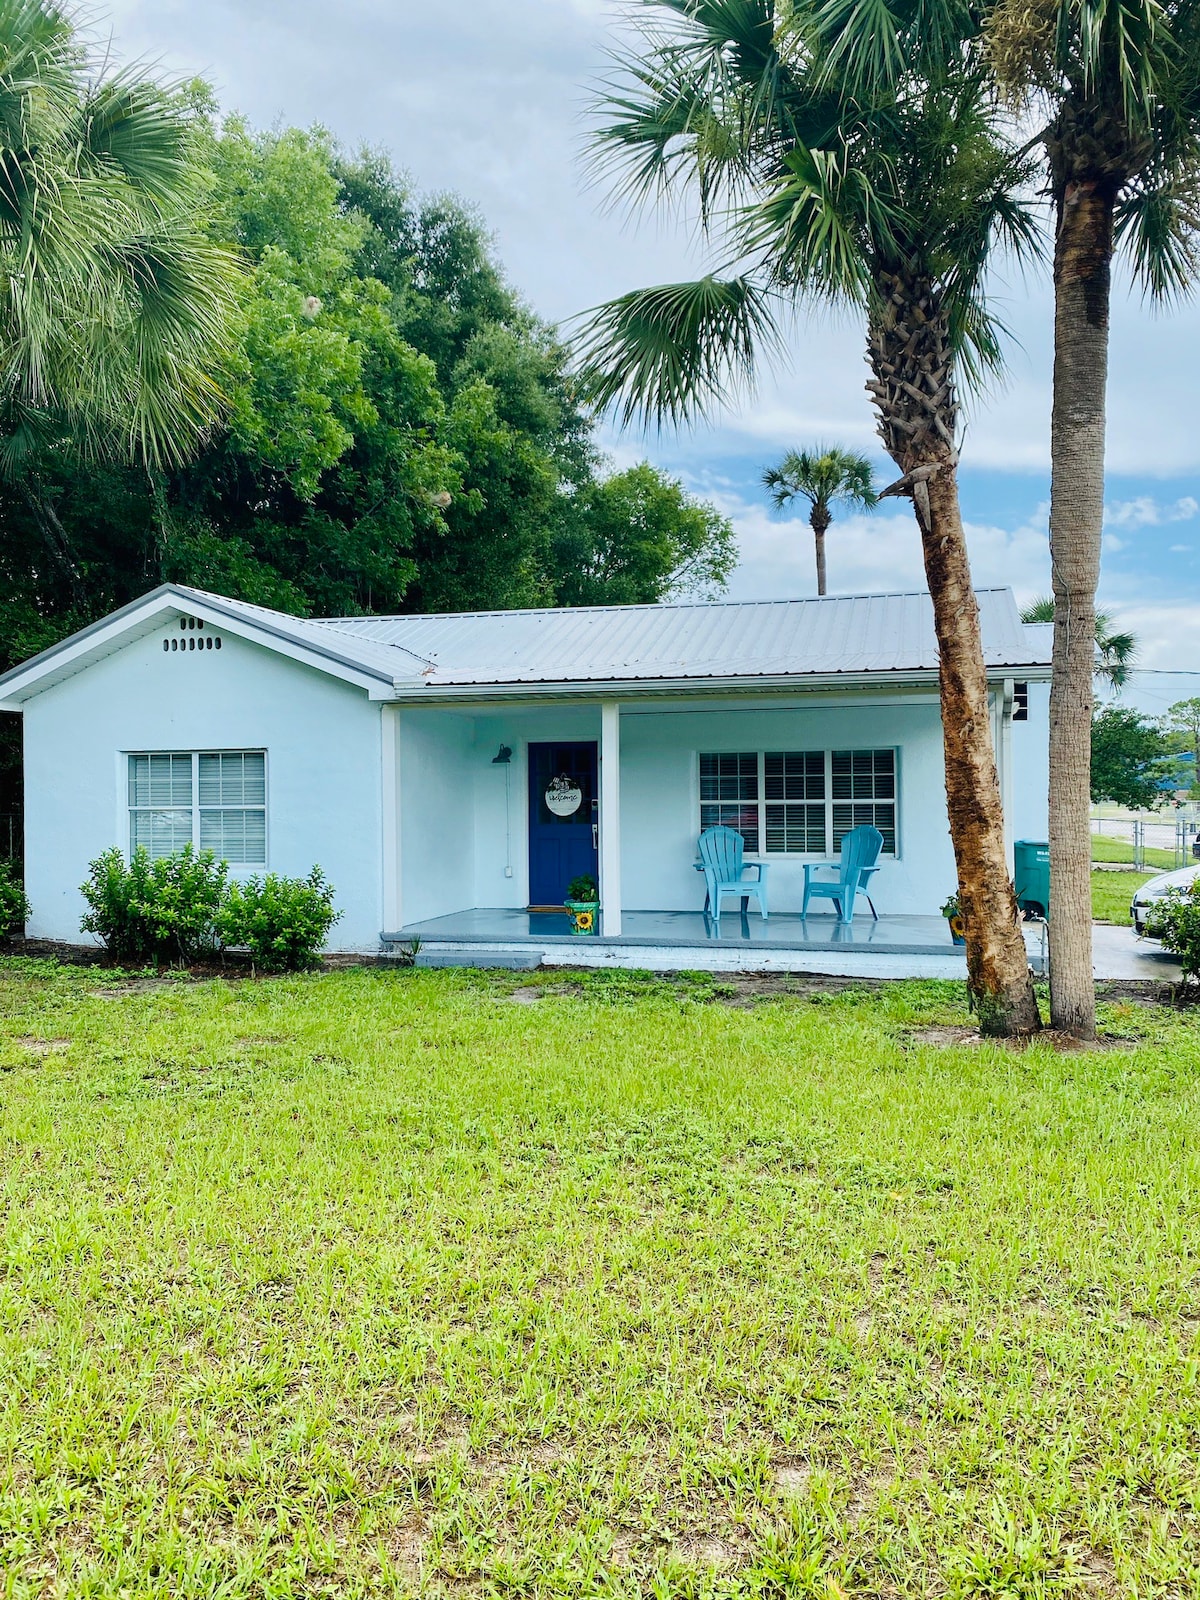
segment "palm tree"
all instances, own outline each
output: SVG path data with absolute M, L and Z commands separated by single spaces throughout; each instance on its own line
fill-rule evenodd
M 242 273 L 234 257 L 210 243 L 202 232 L 203 191 L 189 115 L 170 91 L 134 72 L 108 72 L 89 59 L 68 8 L 51 0 L 0 0 L 0 471 L 15 479 L 36 508 L 55 557 L 71 568 L 71 556 L 51 507 L 38 497 L 32 466 L 40 450 L 68 446 L 165 467 L 183 461 L 222 411 L 217 374 L 226 351 Z
M 1097 611 L 1095 615 L 1095 633 L 1094 676 L 1119 694 L 1126 684 L 1137 660 L 1138 644 L 1136 635 L 1130 631 L 1113 632 L 1111 615 Z M 1045 624 L 1054 623 L 1055 603 L 1053 595 L 1040 598 L 1021 613 L 1024 623 Z
M 818 596 L 827 594 L 826 533 L 832 521 L 832 505 L 840 503 L 859 510 L 872 510 L 878 502 L 869 459 L 861 454 L 828 447 L 819 447 L 815 450 L 790 451 L 778 466 L 768 470 L 763 477 L 764 485 L 771 490 L 774 505 L 781 510 L 797 497 L 807 500 L 810 508 L 809 521 L 814 534 Z
M 577 346 L 594 396 L 625 420 L 694 417 L 752 375 L 760 348 L 781 344 L 774 305 L 808 299 L 854 307 L 865 317 L 870 381 L 881 437 L 902 476 L 886 491 L 912 500 L 920 535 L 939 651 L 948 812 L 968 933 L 968 983 L 985 1032 L 1019 1034 L 1040 1026 L 1007 863 L 980 629 L 958 499 L 958 376 L 977 377 L 1000 364 L 999 336 L 984 299 L 983 276 L 991 245 L 999 235 L 1019 249 L 1031 241 L 1030 219 L 1014 195 L 1026 173 L 997 140 L 978 74 L 922 76 L 920 52 L 885 59 L 869 94 L 850 91 L 836 54 L 818 34 L 819 0 L 776 7 L 776 0 L 648 0 L 640 49 L 624 57 L 602 100 L 597 150 L 634 198 L 666 197 L 690 188 L 709 237 L 721 247 L 728 275 L 635 291 L 593 312 Z
M 1055 632 L 1050 734 L 1051 964 L 1051 1009 L 1054 1026 L 1087 1039 L 1095 1035 L 1095 998 L 1092 974 L 1089 806 L 1096 594 L 1101 560 L 1111 268 L 1114 250 L 1124 247 L 1147 293 L 1160 300 L 1185 293 L 1197 274 L 1195 232 L 1200 209 L 1200 16 L 1189 0 L 995 0 L 984 13 L 984 38 L 997 79 L 1027 114 L 1037 115 L 1054 218 L 1055 353 L 1052 410 L 1051 550 Z

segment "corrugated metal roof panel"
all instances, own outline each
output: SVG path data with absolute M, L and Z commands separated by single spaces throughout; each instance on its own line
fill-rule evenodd
M 426 684 L 450 686 L 746 678 L 930 671 L 939 665 L 930 598 L 924 592 L 811 599 L 333 619 L 311 625 L 374 647 L 398 647 L 428 665 L 418 675 Z M 1040 631 L 1023 625 L 1009 589 L 978 591 L 988 667 L 1034 667 L 1049 663 L 1049 644 Z

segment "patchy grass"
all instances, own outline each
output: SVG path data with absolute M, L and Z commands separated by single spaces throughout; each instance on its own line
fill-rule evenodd
M 1091 859 L 1097 863 L 1132 864 L 1134 860 L 1133 845 L 1127 841 L 1093 833 L 1091 837 Z M 1174 869 L 1177 863 L 1174 852 L 1160 848 L 1146 847 L 1143 852 L 1145 866 L 1159 871 Z
M 1130 906 L 1135 891 L 1154 874 L 1146 873 L 1136 873 L 1096 870 L 1091 874 L 1093 917 L 1095 921 L 1127 926 L 1131 925 Z
M 752 995 L 707 977 L 355 971 L 267 982 L 158 983 L 16 960 L 0 966 L 0 1592 L 7 1596 L 254 1598 L 453 1595 L 658 1597 L 1192 1595 L 1200 1585 L 1199 1028 L 1156 1006 L 1106 1006 L 1105 1025 L 1126 1042 L 1098 1053 L 921 1044 L 919 1031 L 967 1024 L 955 985 Z

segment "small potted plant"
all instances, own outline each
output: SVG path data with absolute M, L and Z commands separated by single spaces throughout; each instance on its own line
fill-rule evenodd
M 957 946 L 965 946 L 965 923 L 957 890 L 947 898 L 941 909 L 941 914 L 947 919 L 953 943 Z
M 575 877 L 569 884 L 565 901 L 565 906 L 572 919 L 572 932 L 577 935 L 595 935 L 598 930 L 599 899 L 597 881 L 593 875 L 585 874 Z

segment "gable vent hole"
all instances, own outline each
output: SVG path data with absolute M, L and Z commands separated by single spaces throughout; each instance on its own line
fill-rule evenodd
M 222 637 L 208 634 L 198 639 L 193 637 L 181 638 L 174 636 L 162 639 L 163 652 L 218 650 L 222 648 Z

